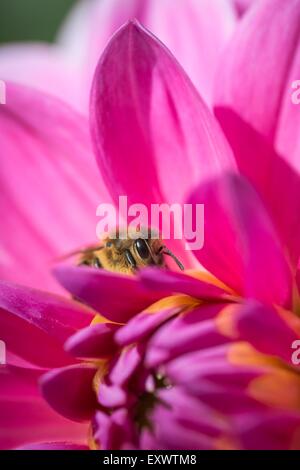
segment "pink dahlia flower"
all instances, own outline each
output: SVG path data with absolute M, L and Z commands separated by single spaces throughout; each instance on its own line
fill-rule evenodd
M 280 132 L 280 122 L 265 136 L 256 113 L 241 117 L 228 102 L 219 107 L 223 127 L 234 150 L 233 154 L 222 132 L 180 66 L 160 43 L 136 24 L 131 22 L 116 34 L 105 51 L 96 72 L 91 101 L 92 134 L 98 162 L 107 187 L 114 200 L 121 194 L 128 194 L 131 202 L 205 202 L 205 248 L 193 254 L 212 274 L 200 272 L 187 274 L 159 271 L 144 271 L 137 279 L 88 268 L 63 266 L 56 269 L 56 276 L 67 290 L 88 306 L 4 282 L 2 286 L 0 320 L 8 347 L 10 365 L 1 371 L 0 403 L 8 410 L 4 429 L 10 429 L 11 442 L 3 447 L 44 441 L 58 441 L 71 443 L 109 448 L 153 447 L 168 448 L 299 448 L 299 371 L 291 362 L 291 345 L 299 336 L 297 254 L 297 239 L 291 234 L 298 220 L 292 195 L 293 177 L 297 177 L 296 162 L 288 150 L 288 140 L 276 140 Z M 35 264 L 35 282 L 42 284 L 40 276 L 49 262 L 49 246 L 56 253 L 55 231 L 71 222 L 78 241 L 86 228 L 73 217 L 48 219 L 48 226 L 41 229 L 28 211 L 22 219 L 12 218 L 9 209 L 22 207 L 20 188 L 34 197 L 37 186 L 48 210 L 59 211 L 52 204 L 62 207 L 60 194 L 65 176 L 70 186 L 70 208 L 80 191 L 80 202 L 90 208 L 84 197 L 86 186 L 72 172 L 67 155 L 79 161 L 87 183 L 95 174 L 89 172 L 88 139 L 77 140 L 76 132 L 85 134 L 84 122 L 53 100 L 34 93 L 11 86 L 15 100 L 1 111 L 1 132 L 10 164 L 24 161 L 22 157 L 32 158 L 35 179 L 8 179 L 9 171 L 3 179 L 7 204 L 3 209 L 4 219 L 15 223 L 16 230 L 28 225 L 27 239 L 37 251 L 24 250 L 21 237 L 13 238 L 11 230 L 3 233 L 6 246 L 3 277 L 22 276 L 25 283 L 33 253 L 41 253 L 43 262 Z M 70 431 L 57 437 L 55 424 L 44 428 L 52 430 L 51 436 L 37 432 L 32 435 L 22 419 L 23 400 L 29 397 L 40 398 L 35 383 L 45 369 L 51 369 L 41 380 L 43 394 L 52 407 L 67 419 L 84 422 L 93 426 L 81 425 L 75 438 L 71 433 L 76 428 L 70 420 Z M 291 26 L 284 37 L 296 62 L 296 41 L 287 39 L 300 12 L 299 0 L 277 12 L 277 2 L 265 1 L 245 16 L 237 33 L 239 40 L 245 27 L 245 44 L 251 44 L 252 22 L 264 31 L 269 28 L 281 29 L 281 15 Z M 240 169 L 249 168 L 250 144 L 255 145 L 261 160 L 272 164 L 271 181 L 258 165 L 247 175 L 255 187 L 237 173 L 234 156 Z M 281 182 L 290 201 L 288 215 L 283 206 L 275 210 L 276 194 L 273 185 Z M 39 337 L 45 348 L 35 349 L 13 336 L 14 327 L 27 338 Z M 51 173 L 62 176 L 55 193 L 44 194 L 44 183 Z M 232 135 L 224 115 L 250 133 Z M 277 105 L 283 104 L 284 68 L 275 95 Z M 50 124 L 54 122 L 54 117 L 63 125 L 55 134 Z M 24 96 L 36 105 L 29 115 Z M 274 48 L 282 38 L 278 38 L 265 45 Z M 185 259 L 187 267 L 197 266 L 196 261 Z M 81 359 L 94 359 L 88 362 L 72 360 L 70 354 Z M 289 117 L 280 108 L 275 117 Z M 46 172 L 39 158 L 47 156 Z M 16 423 L 23 424 L 22 432 L 15 433 Z M 34 410 L 37 426 L 42 413 Z M 43 423 L 47 423 L 49 410 L 46 406 Z M 51 359 L 50 349 L 56 350 L 56 360 Z M 228 78 L 235 67 L 227 67 Z M 179 258 L 185 254 L 177 246 Z M 277 155 L 280 141 L 282 158 Z M 254 93 L 251 85 L 244 92 Z M 249 99 L 249 107 L 258 103 Z M 242 71 L 248 66 L 242 61 Z M 255 74 L 251 67 L 249 77 Z
M 51 406 L 63 416 L 75 421 L 91 421 L 89 444 L 91 448 L 102 449 L 300 449 L 300 413 L 299 402 L 300 382 L 298 369 L 291 367 L 291 345 L 300 334 L 300 320 L 288 312 L 284 313 L 255 301 L 243 302 L 237 298 L 231 304 L 224 296 L 213 299 L 212 291 L 205 299 L 201 282 L 187 278 L 178 280 L 173 289 L 193 292 L 194 297 L 175 295 L 161 300 L 130 320 L 125 326 L 101 321 L 80 331 L 67 340 L 65 348 L 68 352 L 89 362 L 52 370 L 42 378 L 42 393 Z M 91 360 L 95 364 L 92 374 L 86 377 L 91 367 Z M 199 299 L 195 298 L 197 282 Z M 271 329 L 272 337 L 268 337 Z
M 161 0 L 81 0 L 75 6 L 62 26 L 54 45 L 43 43 L 34 43 L 8 44 L 0 48 L 1 79 L 16 81 L 52 93 L 70 103 L 78 109 L 87 114 L 90 87 L 97 62 L 111 35 L 126 21 L 136 18 L 164 42 L 187 71 L 204 98 L 210 103 L 212 102 L 214 77 L 219 57 L 237 23 L 237 13 L 245 10 L 244 6 L 240 9 L 240 1 L 222 0 Z

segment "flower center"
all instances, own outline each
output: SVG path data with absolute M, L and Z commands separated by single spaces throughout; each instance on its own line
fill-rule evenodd
M 168 405 L 162 401 L 158 395 L 158 391 L 165 388 L 171 388 L 172 386 L 167 378 L 159 374 L 155 374 L 150 377 L 152 390 L 146 390 L 138 397 L 138 401 L 136 406 L 135 411 L 134 419 L 139 431 L 140 431 L 144 428 L 152 429 L 151 416 L 153 410 L 158 403 L 168 407 Z

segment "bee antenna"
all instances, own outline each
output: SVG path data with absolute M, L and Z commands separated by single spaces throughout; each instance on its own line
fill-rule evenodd
M 173 258 L 173 259 L 181 270 L 184 270 L 184 266 L 183 265 L 175 255 L 165 246 L 163 246 L 160 251 L 165 254 Z

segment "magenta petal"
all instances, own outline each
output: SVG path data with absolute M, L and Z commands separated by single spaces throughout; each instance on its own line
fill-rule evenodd
M 9 399 L 17 401 L 23 401 L 25 397 L 29 398 L 33 400 L 39 396 L 39 391 L 37 386 L 37 382 L 43 372 L 43 371 L 36 369 L 19 367 L 8 365 L 1 365 L 0 370 L 1 383 L 0 396 L 0 400 L 4 401 Z
M 174 308 L 166 309 L 155 313 L 151 313 L 143 312 L 135 316 L 124 326 L 120 328 L 116 335 L 116 339 L 118 343 L 123 346 L 127 345 L 136 341 L 140 341 L 144 339 L 151 334 L 154 330 L 168 319 L 175 315 L 180 311 L 180 308 Z
M 59 39 L 59 44 L 63 46 L 67 53 L 73 55 L 80 68 L 80 78 L 83 78 L 86 85 L 80 92 L 87 94 L 92 77 L 100 55 L 114 32 L 130 19 L 136 18 L 159 38 L 172 52 L 188 73 L 192 80 L 204 96 L 210 103 L 213 87 L 213 79 L 220 53 L 232 32 L 236 22 L 236 16 L 231 0 L 163 0 L 148 0 L 120 0 L 84 1 L 76 3 L 62 29 Z M 194 60 L 195 56 L 199 60 Z
M 1 339 L 5 341 L 8 350 L 30 362 L 45 367 L 53 367 L 73 362 L 72 358 L 63 351 L 62 344 L 67 338 L 80 328 L 87 326 L 92 320 L 95 313 L 86 307 L 76 302 L 55 295 L 5 282 L 0 282 L 0 323 Z
M 76 357 L 85 358 L 103 358 L 111 356 L 115 352 L 118 347 L 114 339 L 115 333 L 119 328 L 119 326 L 111 323 L 101 323 L 95 325 L 89 326 L 79 331 L 69 338 L 65 344 L 65 350 Z
M 300 291 L 300 260 L 299 258 L 298 263 L 296 274 L 296 283 L 299 293 Z
M 291 273 L 269 216 L 257 194 L 246 181 L 239 177 L 227 174 L 222 177 L 199 186 L 189 199 L 189 203 L 205 203 L 205 243 L 202 249 L 194 252 L 199 261 L 218 278 L 242 296 L 251 297 L 271 304 L 275 303 L 289 307 L 291 302 Z
M 216 412 L 228 415 L 239 415 L 243 413 L 260 411 L 265 409 L 265 406 L 245 393 L 244 388 L 234 387 L 227 387 L 225 380 L 223 385 L 214 383 L 209 380 L 201 380 L 200 382 L 194 381 L 189 384 L 189 392 L 203 403 L 210 407 L 214 408 Z
M 126 384 L 130 378 L 137 369 L 141 363 L 142 359 L 141 347 L 131 347 L 122 351 L 120 355 L 110 372 L 109 376 L 111 383 L 118 386 L 122 386 Z
M 75 48 L 78 56 L 83 48 L 90 76 L 94 71 L 100 54 L 115 31 L 132 18 L 136 18 L 165 44 L 183 66 L 195 84 L 210 103 L 213 86 L 213 79 L 220 53 L 233 30 L 236 22 L 236 16 L 230 0 L 203 0 L 199 1 L 189 0 L 163 0 L 152 0 L 148 1 L 134 0 L 105 0 L 92 2 L 81 2 L 79 7 L 62 31 L 63 35 L 74 49 L 74 43 L 79 43 L 81 47 Z M 83 23 L 86 16 L 86 24 Z M 196 56 L 199 60 L 193 60 Z
M 228 293 L 222 289 L 212 284 L 196 279 L 191 276 L 185 274 L 174 272 L 148 268 L 150 269 L 143 269 L 139 275 L 143 283 L 144 284 L 154 290 L 164 291 L 164 292 L 169 294 L 176 293 L 181 293 L 203 300 L 216 300 L 224 299 Z
M 96 413 L 93 424 L 95 441 L 100 445 L 102 450 L 133 449 L 134 430 L 128 410 L 124 409 L 120 409 L 113 412 L 109 415 L 99 411 Z
M 282 2 L 281 0 L 267 0 L 262 2 L 256 1 L 240 23 L 228 47 L 224 52 L 224 59 L 220 64 L 219 71 L 223 79 L 216 82 L 216 99 L 217 115 L 231 143 L 242 171 L 249 177 L 266 198 L 278 227 L 291 256 L 293 264 L 297 263 L 300 252 L 299 239 L 296 234 L 300 232 L 300 220 L 298 216 L 300 210 L 299 149 L 300 140 L 298 131 L 300 120 L 299 107 L 292 102 L 294 90 L 291 86 L 299 78 L 300 56 L 299 26 L 300 18 L 300 0 Z M 268 150 L 268 146 L 274 147 L 275 151 Z
M 242 16 L 252 4 L 254 4 L 256 0 L 231 0 L 235 7 L 239 16 Z
M 98 164 L 110 191 L 115 200 L 120 195 L 128 194 L 128 202 L 148 204 L 158 202 L 183 202 L 188 189 L 198 181 L 235 166 L 231 152 L 215 120 L 206 107 L 184 72 L 166 48 L 136 22 L 130 22 L 120 29 L 114 36 L 105 50 L 96 71 L 91 96 L 91 128 Z
M 275 309 L 254 302 L 245 305 L 238 310 L 235 320 L 236 324 L 235 328 L 239 331 L 241 338 L 248 342 L 260 351 L 266 354 L 282 358 L 286 362 L 291 363 L 292 347 L 293 342 L 299 338 L 300 330 L 300 320 L 298 323 L 298 332 L 294 331 Z
M 75 444 L 67 442 L 45 442 L 41 443 L 34 443 L 23 446 L 18 447 L 16 450 L 52 450 L 56 451 L 59 450 L 72 450 L 70 451 L 76 450 L 74 451 L 83 450 L 89 450 L 89 447 L 85 445 Z
M 243 119 L 254 127 L 259 133 L 272 140 L 276 135 L 280 118 L 281 106 L 289 100 L 291 111 L 291 86 L 292 80 L 298 78 L 292 73 L 297 71 L 298 61 L 300 9 L 299 0 L 284 3 L 280 0 L 268 0 L 260 2 L 257 0 L 237 28 L 224 54 L 220 67 L 222 74 L 222 81 L 218 81 L 216 102 L 218 106 L 227 107 L 233 110 Z M 286 54 L 279 54 L 283 49 Z M 283 30 L 286 34 L 281 34 Z
M 95 411 L 97 404 L 96 395 L 93 388 L 93 380 L 98 368 L 93 365 L 83 364 L 76 366 L 71 366 L 59 369 L 55 369 L 45 374 L 41 380 L 41 388 L 43 396 L 52 407 L 56 411 L 67 418 L 78 422 L 89 420 Z
M 94 317 L 95 312 L 83 305 L 72 300 L 52 294 L 37 290 L 2 281 L 0 284 L 0 307 L 17 316 L 37 326 L 43 330 L 61 340 L 65 340 L 72 333 L 79 329 L 88 325 Z
M 86 425 L 79 424 L 70 422 L 53 411 L 41 396 L 38 389 L 37 380 L 42 372 L 36 370 L 7 366 L 0 367 L 0 381 L 1 385 L 0 390 L 0 449 L 8 449 L 28 445 L 28 443 L 45 441 L 49 442 L 54 441 L 66 441 L 70 440 L 75 443 L 81 443 L 86 441 L 87 435 L 87 429 Z
M 19 318 L 18 316 L 12 315 L 5 310 L 0 309 L 1 338 L 6 343 L 7 351 L 7 360 L 9 364 L 22 365 L 24 359 L 32 365 L 36 365 L 40 367 L 57 367 L 76 362 L 73 358 L 63 350 L 63 342 L 57 340 L 44 331 L 32 324 Z
M 299 413 L 282 412 L 278 411 L 274 411 L 268 414 L 257 413 L 252 413 L 244 414 L 235 421 L 235 426 L 237 430 L 238 436 L 242 443 L 244 448 L 252 450 L 300 450 L 299 434 L 300 428 L 300 418 Z
M 227 343 L 228 339 L 218 331 L 214 317 L 224 308 L 224 304 L 212 304 L 201 306 L 187 314 L 183 314 L 169 321 L 158 329 L 151 338 L 147 349 L 146 358 L 146 362 L 149 367 L 153 367 L 166 362 L 173 358 L 189 352 Z
M 225 421 L 219 416 L 213 414 L 211 409 L 193 397 L 189 395 L 183 387 L 174 386 L 172 389 L 166 390 L 161 390 L 158 394 L 162 401 L 171 406 L 174 421 L 184 426 L 185 425 L 187 429 L 191 428 L 210 437 L 218 437 L 221 432 L 225 430 L 227 426 Z
M 142 442 L 142 448 L 147 449 L 149 445 L 154 445 L 155 449 L 169 450 L 192 449 L 205 450 L 214 448 L 215 443 L 226 429 L 226 425 L 220 417 L 213 413 L 213 411 L 198 400 L 186 393 L 185 389 L 180 389 L 180 387 L 174 387 L 170 390 L 161 390 L 158 395 L 162 402 L 156 406 L 151 416 L 154 430 L 152 437 L 149 441 L 148 430 L 144 431 L 141 438 Z M 154 437 L 156 444 L 152 442 Z
M 186 354 L 167 363 L 165 367 L 166 373 L 172 383 L 181 384 L 192 391 L 196 382 L 199 386 L 203 380 L 224 387 L 229 391 L 233 389 L 245 389 L 251 381 L 261 375 L 264 370 L 262 367 L 254 366 L 247 366 L 243 365 L 239 366 L 230 363 L 226 355 L 220 358 L 215 359 L 207 357 L 204 350 Z M 219 347 L 210 349 L 221 349 Z
M 186 71 L 207 103 L 211 103 L 214 80 L 219 58 L 226 42 L 230 38 L 236 24 L 236 15 L 231 0 L 183 0 L 149 0 L 148 5 L 148 11 L 137 17 L 145 26 L 167 46 Z
M 101 405 L 107 408 L 111 408 L 125 406 L 128 400 L 127 393 L 122 388 L 118 386 L 108 385 L 102 382 L 99 387 L 98 396 L 98 400 Z
M 28 361 L 22 357 L 19 356 L 15 354 L 9 349 L 7 350 L 6 351 L 6 362 L 8 365 L 20 367 L 24 368 L 28 368 L 37 367 L 33 363 Z M 60 364 L 56 364 L 56 366 L 64 365 L 64 363 L 58 363 Z M 25 327 L 22 324 L 21 328 L 22 330 L 22 326 Z M 30 333 L 29 336 L 31 336 Z
M 1 168 L 0 173 L 1 199 L 0 209 L 1 227 L 0 274 L 3 279 L 53 291 L 60 288 L 50 274 L 50 269 L 56 258 L 83 245 L 93 241 L 96 223 L 95 211 L 100 201 L 110 202 L 94 162 L 86 120 L 59 101 L 49 96 L 33 90 L 7 83 L 7 104 L 0 107 Z
M 148 306 L 163 297 L 163 293 L 152 292 L 144 287 L 138 279 L 132 276 L 113 273 L 103 270 L 86 267 L 59 266 L 55 269 L 54 273 L 59 282 L 76 297 L 99 312 L 111 321 L 124 323 L 135 314 L 141 311 Z

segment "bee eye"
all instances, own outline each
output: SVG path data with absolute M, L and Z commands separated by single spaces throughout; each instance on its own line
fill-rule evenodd
M 140 238 L 135 241 L 135 246 L 137 251 L 139 255 L 142 259 L 147 259 L 149 256 L 150 255 L 148 246 L 144 239 L 143 239 Z
M 110 241 L 106 243 L 106 247 L 111 247 L 112 246 L 112 242 Z

